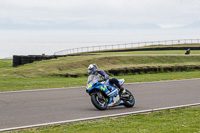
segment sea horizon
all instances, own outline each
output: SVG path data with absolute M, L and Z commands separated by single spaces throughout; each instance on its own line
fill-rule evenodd
M 62 50 L 76 48 L 92 46 L 110 45 L 121 44 L 140 42 L 157 41 L 171 40 L 188 39 L 200 39 L 200 31 L 193 29 L 186 29 L 182 30 L 176 29 L 158 29 L 154 30 L 0 30 L 0 59 L 8 58 L 12 58 L 13 55 L 40 55 L 44 54 L 48 55 L 52 55 L 56 52 Z

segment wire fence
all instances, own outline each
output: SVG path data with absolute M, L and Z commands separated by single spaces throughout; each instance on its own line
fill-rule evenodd
M 156 41 L 140 42 L 131 43 L 119 44 L 108 45 L 92 46 L 84 47 L 68 49 L 60 51 L 54 53 L 54 55 L 65 55 L 78 53 L 91 52 L 107 50 L 125 49 L 130 48 L 138 48 L 147 46 L 158 45 L 165 45 L 182 44 L 198 44 L 200 43 L 200 39 L 181 39 L 179 40 L 172 40 Z

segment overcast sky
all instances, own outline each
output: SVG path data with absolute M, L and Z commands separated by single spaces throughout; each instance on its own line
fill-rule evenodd
M 108 27 L 114 25 L 120 26 L 121 25 L 149 24 L 156 24 L 162 28 L 166 28 L 182 26 L 194 23 L 200 21 L 200 0 L 0 0 L 0 25 L 1 27 L 5 26 L 14 28 L 18 26 L 34 26 L 39 27 L 44 26 L 54 26 L 54 28 L 61 26 L 66 26 L 71 27 L 75 26 L 86 27 Z

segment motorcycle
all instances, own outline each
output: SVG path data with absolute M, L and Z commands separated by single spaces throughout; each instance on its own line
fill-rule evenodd
M 111 85 L 109 82 L 109 80 L 105 81 L 98 81 L 98 76 L 91 81 L 91 82 L 87 84 L 86 91 L 90 96 L 91 98 L 92 103 L 97 109 L 102 110 L 106 110 L 108 106 L 109 107 L 113 107 L 123 105 L 128 108 L 134 107 L 135 101 L 134 97 L 130 91 L 126 90 L 125 94 L 124 92 L 123 94 L 123 98 L 119 93 L 119 89 L 115 86 Z M 122 86 L 124 84 L 125 80 L 123 79 L 119 79 L 119 84 Z

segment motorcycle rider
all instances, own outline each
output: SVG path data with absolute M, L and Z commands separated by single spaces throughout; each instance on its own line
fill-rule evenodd
M 91 82 L 94 78 L 95 77 L 96 77 L 97 75 L 98 79 L 99 82 L 106 81 L 108 78 L 110 83 L 110 84 L 115 85 L 119 88 L 120 92 L 119 90 L 119 94 L 122 95 L 124 92 L 125 94 L 125 89 L 122 87 L 120 85 L 117 79 L 115 78 L 109 79 L 109 76 L 110 75 L 106 74 L 103 70 L 99 70 L 98 72 L 98 68 L 96 64 L 90 64 L 88 67 L 88 73 L 90 74 L 88 78 L 87 84 Z

